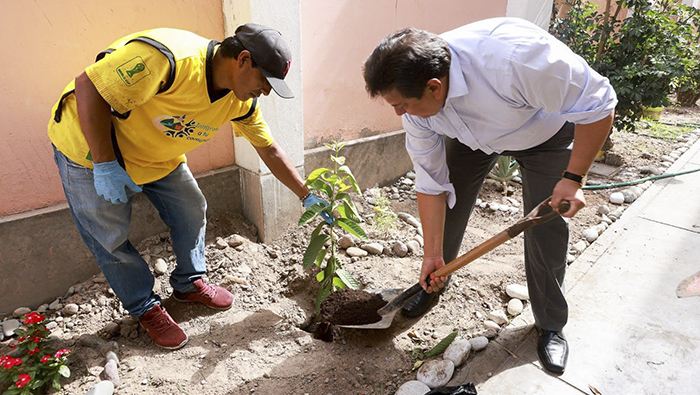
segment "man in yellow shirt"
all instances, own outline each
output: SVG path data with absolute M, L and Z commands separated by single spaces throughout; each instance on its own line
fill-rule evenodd
M 175 300 L 200 303 L 215 309 L 229 309 L 234 297 L 227 289 L 205 282 L 206 265 L 204 253 L 206 201 L 186 163 L 185 153 L 213 138 L 224 123 L 231 121 L 236 134 L 245 137 L 277 178 L 300 198 L 306 207 L 322 201 L 310 193 L 287 154 L 275 143 L 263 118 L 257 98 L 273 90 L 284 99 L 294 97 L 284 81 L 291 64 L 291 54 L 280 33 L 268 27 L 250 23 L 239 27 L 234 35 L 219 43 L 182 30 L 157 29 L 136 33 L 118 40 L 97 56 L 97 60 L 67 86 L 53 109 L 48 129 L 67 200 L 79 231 L 116 295 L 131 315 L 138 318 L 155 344 L 163 348 L 176 349 L 187 343 L 188 337 L 160 304 L 160 298 L 152 291 L 154 280 L 147 264 L 128 240 L 132 200 L 141 191 L 152 203 L 171 230 L 172 246 L 178 262 L 170 277 Z

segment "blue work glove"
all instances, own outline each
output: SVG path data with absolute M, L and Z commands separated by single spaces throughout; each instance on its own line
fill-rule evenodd
M 315 204 L 320 203 L 326 208 L 329 204 L 329 203 L 319 198 L 312 193 L 303 200 L 303 205 L 307 209 Z M 329 224 L 332 224 L 333 221 L 327 212 L 323 211 L 319 213 L 323 219 Z
M 94 184 L 97 194 L 103 197 L 114 204 L 127 202 L 127 197 L 125 188 L 128 188 L 135 192 L 141 192 L 142 188 L 135 184 L 127 173 L 119 164 L 117 159 L 109 162 L 93 163 L 94 167 L 93 175 L 94 177 Z

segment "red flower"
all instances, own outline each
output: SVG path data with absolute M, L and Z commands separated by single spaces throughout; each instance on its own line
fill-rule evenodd
M 24 319 L 23 323 L 28 324 L 34 324 L 42 322 L 45 318 L 44 316 L 36 312 L 31 312 L 31 313 L 24 315 L 25 319 Z
M 60 349 L 62 350 L 58 350 L 54 355 L 54 358 L 58 360 L 61 357 L 65 355 L 68 355 L 72 352 L 68 349 Z
M 22 342 L 27 339 L 24 336 L 17 339 L 17 341 L 21 343 Z
M 51 360 L 51 355 L 46 355 L 41 358 L 41 362 L 45 364 Z
M 32 337 L 28 340 L 34 341 L 33 342 L 37 343 L 41 342 L 42 339 L 40 337 L 34 336 L 36 337 Z
M 20 376 L 19 374 L 18 380 L 15 384 L 17 388 L 21 388 L 31 381 L 31 376 L 28 374 L 21 374 Z
M 21 365 L 24 361 L 20 358 L 15 358 L 7 356 L 7 357 L 3 359 L 2 365 L 3 369 L 10 369 L 15 366 Z
M 39 350 L 40 349 L 36 348 L 32 350 L 28 350 L 28 355 L 33 355 L 39 352 Z

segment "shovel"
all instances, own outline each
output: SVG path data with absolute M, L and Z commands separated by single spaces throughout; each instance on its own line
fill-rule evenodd
M 427 280 L 429 283 L 431 278 L 446 276 L 465 266 L 498 246 L 520 234 L 525 230 L 548 221 L 569 210 L 570 204 L 566 201 L 560 202 L 559 211 L 552 210 L 549 205 L 551 196 L 532 210 L 529 214 L 503 231 L 492 237 L 458 258 L 441 268 L 433 272 Z M 374 323 L 358 325 L 336 325 L 340 327 L 360 329 L 385 329 L 390 327 L 396 313 L 406 302 L 424 288 L 418 283 L 403 292 L 399 289 L 383 290 L 367 290 L 367 292 L 377 293 L 388 303 L 376 312 L 382 319 Z

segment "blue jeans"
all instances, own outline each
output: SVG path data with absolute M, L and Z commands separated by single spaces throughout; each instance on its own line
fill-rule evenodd
M 80 235 L 92 253 L 114 292 L 132 316 L 139 317 L 161 302 L 159 296 L 153 292 L 154 280 L 148 265 L 128 239 L 133 199 L 136 193 L 127 189 L 128 203 L 113 204 L 96 193 L 93 180 L 93 171 L 70 160 L 54 147 L 55 159 L 69 206 Z M 194 290 L 193 282 L 206 273 L 205 255 L 206 201 L 187 165 L 183 163 L 164 178 L 141 186 L 145 195 L 158 211 L 161 218 L 170 228 L 173 250 L 177 259 L 177 265 L 170 277 L 170 283 L 174 290 L 181 292 L 190 292 Z

